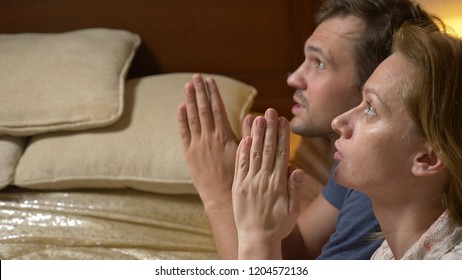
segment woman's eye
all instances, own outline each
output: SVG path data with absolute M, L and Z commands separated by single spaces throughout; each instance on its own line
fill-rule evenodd
M 317 63 L 317 68 L 322 69 L 322 70 L 326 68 L 325 67 L 324 63 L 318 60 Z
M 368 102 L 366 103 L 367 107 L 366 112 L 365 111 L 366 115 L 371 116 L 375 115 L 376 113 L 374 108 L 370 102 Z

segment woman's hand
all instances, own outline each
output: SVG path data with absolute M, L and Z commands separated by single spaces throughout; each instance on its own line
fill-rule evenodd
M 290 131 L 288 121 L 283 117 L 278 118 L 277 112 L 273 109 L 268 109 L 264 117 L 257 117 L 253 123 L 251 136 L 243 138 L 237 150 L 233 189 L 233 205 L 235 220 L 238 232 L 238 258 L 250 259 L 248 258 L 265 259 L 282 258 L 281 251 L 281 240 L 288 235 L 294 227 L 300 211 L 300 203 L 299 194 L 301 185 L 303 181 L 303 170 L 289 168 L 289 143 Z

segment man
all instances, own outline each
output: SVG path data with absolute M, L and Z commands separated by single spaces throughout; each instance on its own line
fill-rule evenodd
M 294 96 L 295 105 L 292 110 L 294 116 L 290 122 L 290 127 L 293 132 L 305 137 L 325 137 L 329 142 L 337 137 L 330 127 L 333 118 L 360 103 L 362 86 L 377 65 L 391 53 L 392 34 L 403 23 L 408 20 L 420 25 L 433 24 L 432 17 L 411 0 L 326 0 L 322 4 L 316 18 L 318 26 L 305 43 L 305 61 L 288 79 L 288 84 L 296 89 Z M 206 213 L 210 221 L 215 242 L 220 259 L 237 258 L 238 242 L 233 210 L 231 188 L 233 180 L 237 141 L 230 128 L 216 84 L 211 78 L 205 80 L 199 75 L 194 75 L 191 83 L 185 84 L 185 102 L 178 108 L 178 119 L 187 164 L 194 184 L 204 204 Z M 361 193 L 339 186 L 330 175 L 329 181 L 319 196 L 302 211 L 293 232 L 284 240 L 282 246 L 284 258 L 351 259 L 369 259 L 382 240 L 373 239 L 372 233 L 380 230 L 371 209 L 369 199 Z M 278 118 L 274 110 L 268 110 L 265 115 L 267 130 L 276 125 Z M 254 118 L 248 115 L 243 124 L 243 136 L 249 135 Z

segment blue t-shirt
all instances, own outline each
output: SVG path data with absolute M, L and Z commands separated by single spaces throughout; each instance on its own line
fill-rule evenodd
M 353 260 L 370 259 L 372 255 L 383 241 L 383 237 L 378 239 L 374 233 L 380 232 L 380 227 L 373 213 L 370 199 L 365 195 L 360 192 L 346 188 L 338 184 L 333 177 L 333 172 L 336 166 L 335 164 L 332 169 L 327 183 L 323 190 L 323 194 L 327 201 L 340 210 L 337 220 L 336 230 L 330 237 L 328 243 L 324 246 L 320 255 L 317 259 L 334 259 L 338 260 L 343 259 Z

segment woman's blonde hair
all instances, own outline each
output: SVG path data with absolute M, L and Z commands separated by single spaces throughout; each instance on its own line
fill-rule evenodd
M 405 25 L 394 35 L 394 51 L 404 55 L 418 68 L 418 76 L 411 87 L 404 94 L 404 102 L 407 110 L 415 122 L 418 128 L 436 150 L 450 173 L 450 179 L 443 196 L 443 202 L 450 214 L 462 226 L 462 41 L 446 32 L 444 27 L 442 31 L 432 28 L 422 28 L 411 25 Z

